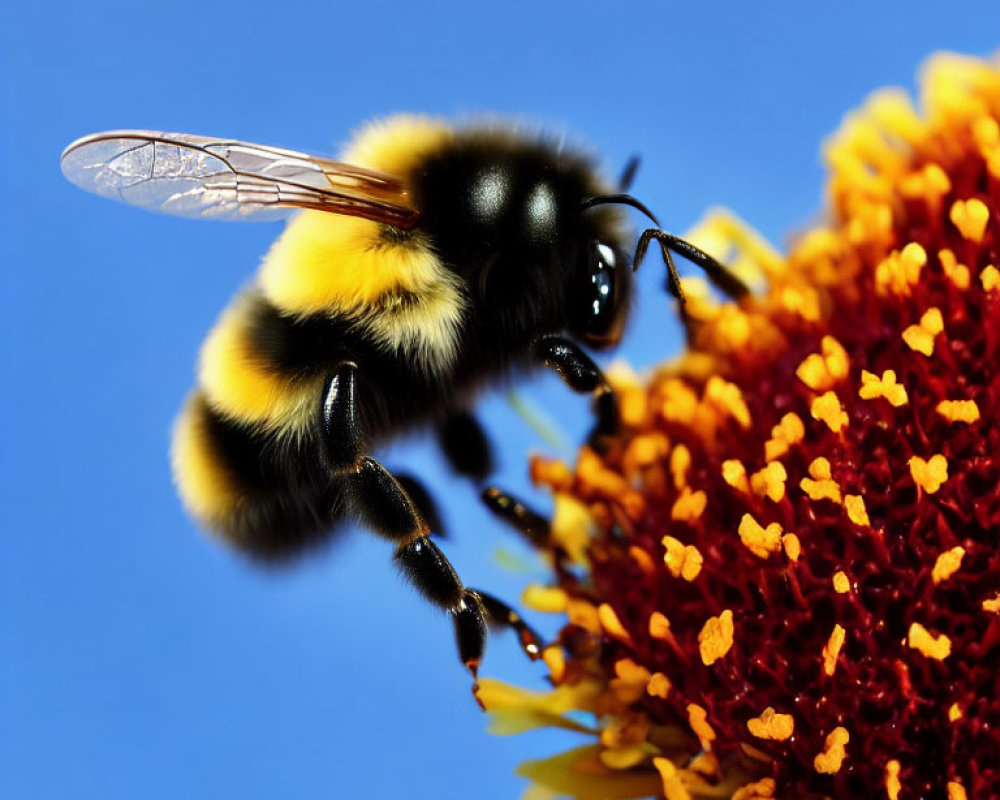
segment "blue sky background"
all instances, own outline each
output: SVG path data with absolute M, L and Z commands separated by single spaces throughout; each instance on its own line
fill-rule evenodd
M 593 145 L 613 172 L 635 151 L 645 158 L 634 190 L 677 232 L 714 204 L 729 206 L 778 244 L 821 209 L 820 142 L 870 90 L 889 84 L 909 87 L 924 56 L 944 48 L 985 55 L 1000 45 L 1000 5 L 911 3 L 351 2 L 0 2 L 0 740 L 0 798 L 47 798 L 515 798 L 524 786 L 511 772 L 519 760 L 573 745 L 572 735 L 488 736 L 455 653 L 449 623 L 392 574 L 388 544 L 350 530 L 329 553 L 282 574 L 261 573 L 195 531 L 174 497 L 167 457 L 170 424 L 192 380 L 198 344 L 232 294 L 248 277 L 280 227 L 196 223 L 155 216 L 83 194 L 61 178 L 57 155 L 69 141 L 87 132 L 122 126 L 192 131 L 330 153 L 366 118 L 403 109 L 452 115 L 486 110 L 544 121 Z M 419 438 L 384 452 L 385 463 L 425 475 L 437 492 L 453 534 L 445 548 L 467 582 L 516 600 L 528 576 L 499 566 L 494 554 L 504 548 L 542 575 L 527 553 L 479 507 L 473 489 L 451 477 L 429 442 Z M 641 274 L 642 298 L 622 353 L 640 367 L 676 351 L 680 341 L 654 258 Z M 484 401 L 484 422 L 497 437 L 502 465 L 496 481 L 546 504 L 525 481 L 525 453 L 545 446 L 501 398 Z M 526 397 L 557 414 L 572 442 L 586 427 L 585 403 L 545 375 L 523 384 Z M 484 672 L 541 687 L 541 668 L 524 663 L 510 635 L 493 639 Z

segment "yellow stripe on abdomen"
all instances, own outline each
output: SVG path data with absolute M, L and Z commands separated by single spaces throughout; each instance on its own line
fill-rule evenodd
M 233 516 L 240 501 L 240 489 L 220 457 L 208 426 L 207 408 L 203 396 L 195 391 L 188 398 L 174 426 L 171 454 L 173 476 L 185 508 L 205 526 L 214 529 L 219 529 Z
M 237 298 L 223 314 L 203 346 L 199 365 L 199 383 L 213 409 L 229 418 L 267 430 L 293 433 L 304 430 L 311 424 L 318 410 L 322 388 L 322 378 L 283 374 L 264 361 L 253 348 L 253 312 L 256 299 L 251 295 L 244 295 Z

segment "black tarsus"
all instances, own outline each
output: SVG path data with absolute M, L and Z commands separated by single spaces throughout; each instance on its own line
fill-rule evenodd
M 550 542 L 550 523 L 546 518 L 506 492 L 496 487 L 489 487 L 483 491 L 481 496 L 484 503 L 490 511 L 502 521 L 522 534 L 530 544 L 538 548 L 545 548 Z
M 486 614 L 486 619 L 490 624 L 500 627 L 509 627 L 515 631 L 523 650 L 532 660 L 536 660 L 540 657 L 543 644 L 543 639 L 536 631 L 532 629 L 514 609 L 494 596 L 479 590 L 473 590 L 478 594 Z
M 640 236 L 633 259 L 633 271 L 637 270 L 644 259 L 651 241 L 656 240 L 660 247 L 668 272 L 668 289 L 679 301 L 683 310 L 685 300 L 680 282 L 680 278 L 670 251 L 692 262 L 704 271 L 710 282 L 729 297 L 738 301 L 750 293 L 749 287 L 726 267 L 710 255 L 683 239 L 658 228 L 644 231 Z

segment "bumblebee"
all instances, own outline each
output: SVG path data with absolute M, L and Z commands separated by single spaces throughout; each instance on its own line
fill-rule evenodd
M 542 137 L 498 125 L 458 128 L 424 117 L 400 116 L 365 127 L 338 162 L 291 151 L 218 138 L 144 131 L 109 131 L 71 143 L 62 156 L 63 172 L 84 189 L 146 208 L 201 219 L 271 219 L 298 211 L 266 255 L 255 280 L 224 312 L 202 347 L 196 390 L 190 395 L 175 426 L 171 461 L 180 496 L 193 517 L 249 555 L 268 561 L 286 560 L 327 539 L 340 520 L 351 516 L 395 545 L 395 561 L 420 593 L 452 616 L 460 658 L 475 677 L 490 623 L 514 627 L 528 655 L 539 656 L 539 639 L 512 608 L 487 593 L 465 587 L 431 535 L 439 528 L 431 495 L 413 478 L 396 477 L 371 456 L 373 448 L 409 427 L 435 426 L 447 457 L 457 472 L 481 482 L 491 470 L 488 439 L 470 410 L 477 391 L 514 373 L 544 364 L 555 370 L 573 391 L 594 395 L 596 442 L 616 428 L 618 411 L 610 387 L 582 346 L 604 349 L 620 341 L 633 290 L 628 231 L 616 205 L 632 205 L 652 217 L 639 201 L 606 185 L 587 156 Z M 634 252 L 636 266 L 653 240 L 659 243 L 668 267 L 668 287 L 683 302 L 671 250 L 696 262 L 726 291 L 738 296 L 747 289 L 713 258 L 657 227 L 643 233 Z M 494 489 L 488 503 L 525 524 L 528 511 Z

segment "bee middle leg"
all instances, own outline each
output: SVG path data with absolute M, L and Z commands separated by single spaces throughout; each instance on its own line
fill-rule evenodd
M 477 419 L 470 411 L 463 409 L 455 409 L 438 426 L 437 433 L 440 446 L 448 462 L 454 471 L 478 484 L 482 483 L 494 470 L 494 460 L 491 444 L 486 433 Z
M 618 432 L 620 425 L 617 400 L 614 392 L 601 370 L 587 354 L 573 342 L 557 335 L 548 335 L 536 340 L 534 348 L 535 356 L 543 363 L 554 370 L 569 388 L 580 394 L 589 393 L 593 395 L 593 405 L 596 421 L 588 437 L 588 444 L 597 451 L 603 450 L 607 439 Z

